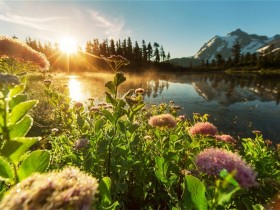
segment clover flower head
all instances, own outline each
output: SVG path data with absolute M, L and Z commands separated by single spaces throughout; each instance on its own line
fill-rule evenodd
M 220 135 L 215 135 L 216 140 L 221 141 L 232 143 L 236 143 L 236 141 L 232 136 L 224 134 Z
M 86 148 L 89 143 L 89 139 L 85 138 L 81 138 L 77 140 L 76 140 L 74 144 L 74 148 L 77 150 L 80 150 Z
M 13 87 L 21 83 L 20 82 L 20 81 L 18 77 L 13 75 L 8 74 L 4 74 L 0 73 L 0 89 L 7 87 Z
M 42 70 L 48 70 L 50 65 L 44 54 L 41 53 L 33 49 L 23 42 L 18 39 L 16 39 L 6 36 L 0 36 L 0 56 L 5 57 L 13 58 L 20 62 L 28 62 L 39 67 Z
M 229 172 L 236 171 L 235 178 L 241 186 L 245 188 L 254 186 L 257 184 L 256 181 L 256 172 L 248 165 L 243 161 L 239 155 L 223 149 L 212 148 L 208 148 L 199 153 L 195 161 L 197 166 L 199 170 L 208 174 L 209 175 L 219 176 L 219 174 L 222 169 L 226 169 Z
M 75 102 L 74 105 L 75 108 L 78 109 L 82 108 L 83 107 L 83 103 L 81 102 Z
M 100 108 L 98 107 L 94 107 L 96 106 L 92 107 L 88 110 L 91 112 L 99 112 L 100 110 Z
M 206 122 L 199 122 L 195 124 L 189 129 L 190 134 L 193 135 L 198 135 L 215 136 L 217 133 L 217 129 L 212 123 Z
M 149 119 L 149 122 L 148 122 L 151 126 L 156 127 L 161 127 L 161 128 L 165 127 L 169 128 L 173 128 L 175 127 L 177 123 L 175 118 L 170 114 L 163 114 L 159 115 L 153 116 Z
M 67 167 L 61 171 L 57 171 L 41 174 L 35 173 L 10 189 L 10 190 L 4 197 L 0 204 L 0 209 L 4 210 L 17 209 L 33 210 L 36 209 L 73 209 L 77 210 L 81 209 L 86 210 L 90 210 L 95 200 L 95 196 L 98 191 L 98 184 L 96 179 L 82 172 L 78 168 L 72 167 Z

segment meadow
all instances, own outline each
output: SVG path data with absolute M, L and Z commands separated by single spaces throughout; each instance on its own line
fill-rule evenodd
M 254 138 L 235 139 L 231 136 L 220 131 L 216 126 L 209 122 L 209 115 L 196 113 L 191 118 L 178 114 L 178 107 L 173 102 L 160 104 L 147 108 L 143 100 L 144 88 L 129 90 L 123 95 L 119 95 L 119 89 L 126 81 L 126 75 L 120 71 L 123 66 L 128 65 L 129 61 L 121 56 L 112 56 L 104 58 L 115 74 L 114 79 L 105 83 L 106 90 L 104 94 L 106 101 L 97 103 L 93 97 L 84 103 L 72 101 L 69 95 L 69 86 L 55 86 L 45 72 L 49 67 L 48 62 L 43 55 L 17 41 L 6 38 L 6 45 L 21 49 L 23 53 L 17 55 L 7 54 L 0 59 L 0 184 L 1 197 L 0 209 L 107 209 L 196 209 L 200 210 L 211 209 L 244 209 L 248 210 L 279 209 L 280 167 L 280 146 L 264 140 L 261 131 L 253 131 Z M 28 83 L 28 76 L 33 71 L 42 71 L 42 86 L 26 88 Z M 39 100 L 33 98 L 28 89 L 42 88 L 43 95 Z M 30 131 L 40 117 L 40 136 L 32 136 Z M 45 117 L 34 116 L 34 108 L 41 102 L 41 113 Z

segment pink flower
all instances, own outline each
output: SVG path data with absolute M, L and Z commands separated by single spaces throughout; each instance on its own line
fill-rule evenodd
M 193 135 L 204 135 L 215 136 L 217 133 L 217 128 L 212 124 L 208 122 L 199 122 L 197 123 L 189 129 L 190 134 Z
M 208 174 L 209 175 L 219 176 L 219 174 L 222 169 L 226 169 L 229 172 L 236 170 L 235 178 L 241 186 L 246 188 L 249 187 L 256 185 L 256 173 L 252 170 L 250 166 L 249 166 L 243 161 L 239 155 L 223 149 L 209 148 L 208 148 L 199 153 L 197 157 L 196 158 L 196 164 L 199 170 Z
M 0 57 L 6 57 L 13 58 L 19 61 L 29 62 L 39 67 L 43 70 L 48 70 L 50 65 L 44 54 L 41 53 L 36 51 L 23 42 L 18 39 L 14 39 L 6 36 L 0 36 Z
M 223 135 L 215 135 L 216 140 L 221 141 L 229 142 L 230 143 L 236 143 L 236 140 L 232 137 L 229 135 L 221 134 Z
M 7 192 L 0 204 L 0 209 L 4 210 L 13 209 L 24 209 L 29 210 L 34 209 L 79 209 L 88 210 L 92 209 L 92 204 L 97 200 L 96 195 L 98 192 L 98 183 L 97 179 L 85 173 L 74 167 L 68 167 L 60 171 L 56 171 L 39 174 L 40 173 L 35 173 L 30 176 L 11 188 L 8 193 Z
M 177 122 L 176 121 L 174 117 L 170 114 L 163 114 L 159 115 L 153 116 L 149 119 L 149 122 L 148 122 L 151 126 L 156 127 L 164 127 L 173 128 L 175 127 Z

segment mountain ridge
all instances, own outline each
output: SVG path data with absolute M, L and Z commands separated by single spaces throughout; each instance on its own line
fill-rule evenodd
M 210 62 L 215 58 L 218 53 L 225 59 L 232 58 L 232 49 L 233 45 L 237 40 L 240 44 L 241 50 L 240 48 L 240 53 L 244 55 L 248 53 L 252 54 L 256 53 L 260 53 L 268 49 L 273 50 L 280 50 L 280 36 L 278 33 L 272 37 L 264 36 L 266 35 L 249 34 L 239 28 L 229 33 L 225 36 L 216 35 L 204 44 L 202 46 L 194 56 L 178 58 L 171 59 L 171 62 L 175 64 L 180 65 L 184 67 L 197 66 L 206 61 Z

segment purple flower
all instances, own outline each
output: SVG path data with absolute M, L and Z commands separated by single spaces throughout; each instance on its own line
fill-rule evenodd
M 29 210 L 42 209 L 73 209 L 77 210 L 79 209 L 88 210 L 92 209 L 92 205 L 95 200 L 95 196 L 98 191 L 98 184 L 96 179 L 82 172 L 78 168 L 68 167 L 59 172 L 52 172 L 41 174 L 36 173 L 13 187 L 11 189 L 4 197 L 0 204 L 0 210 L 21 209 Z
M 170 114 L 163 114 L 159 115 L 153 116 L 149 119 L 149 122 L 148 122 L 151 126 L 156 127 L 161 127 L 174 128 L 176 126 L 176 122 L 177 123 L 175 118 Z
M 223 149 L 212 148 L 208 148 L 199 153 L 195 161 L 197 166 L 199 170 L 208 174 L 209 175 L 219 176 L 219 174 L 222 169 L 226 169 L 229 172 L 236 171 L 235 178 L 241 186 L 245 188 L 250 187 L 256 185 L 256 172 L 253 171 L 249 165 L 248 165 L 243 161 L 239 155 Z
M 223 141 L 231 143 L 236 143 L 236 140 L 232 137 L 229 135 L 224 134 L 220 135 L 215 135 L 216 140 L 221 141 Z
M 212 124 L 208 122 L 199 122 L 195 124 L 189 129 L 190 134 L 193 135 L 204 135 L 215 136 L 217 133 L 217 128 Z
M 83 149 L 89 144 L 89 140 L 86 138 L 82 138 L 77 140 L 76 139 L 74 146 L 75 149 L 79 150 Z

